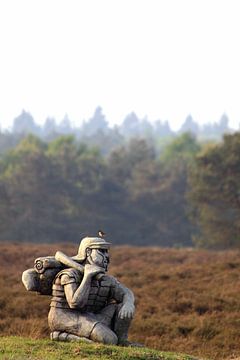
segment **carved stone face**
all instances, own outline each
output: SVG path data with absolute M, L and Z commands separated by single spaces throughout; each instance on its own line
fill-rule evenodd
M 88 252 L 87 253 L 87 259 L 90 264 L 93 264 L 101 267 L 105 269 L 106 272 L 108 270 L 109 258 L 108 250 L 106 249 L 92 249 Z

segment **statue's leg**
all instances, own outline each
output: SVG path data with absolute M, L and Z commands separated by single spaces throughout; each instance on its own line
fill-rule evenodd
M 87 338 L 78 336 L 73 334 L 68 333 L 66 332 L 54 331 L 50 333 L 50 339 L 54 341 L 83 341 L 87 343 L 93 343 L 93 341 Z
M 121 319 L 118 315 L 120 310 L 122 306 L 120 303 L 117 307 L 116 314 L 114 320 L 113 330 L 116 335 L 117 335 L 118 339 L 118 344 L 121 345 L 130 345 L 130 343 L 128 341 L 128 331 L 132 320 L 131 318 Z
M 82 340 L 86 342 L 91 342 L 90 337 L 93 329 L 99 321 L 94 314 L 87 313 L 83 314 L 76 311 L 72 311 L 67 309 L 59 308 L 52 307 L 49 312 L 48 321 L 51 332 L 50 337 L 52 340 L 61 341 L 77 341 Z
M 132 319 L 130 318 L 123 319 L 119 318 L 119 312 L 122 306 L 122 304 L 120 304 L 117 306 L 116 313 L 114 320 L 113 329 L 118 338 L 118 345 L 123 346 L 141 347 L 145 346 L 144 345 L 137 343 L 135 343 L 128 341 L 128 332 Z
M 108 305 L 99 312 L 100 313 L 95 314 L 96 319 L 100 322 L 107 326 L 108 328 L 112 328 L 112 323 L 115 316 L 116 310 L 118 305 L 116 304 L 111 304 L 109 305 Z
M 90 339 L 94 341 L 94 342 L 98 342 L 110 345 L 116 345 L 118 342 L 118 338 L 114 332 L 112 330 L 102 323 L 97 323 L 94 327 L 90 335 Z
M 120 310 L 122 306 L 122 304 L 111 304 L 102 309 L 101 312 L 95 315 L 97 319 L 101 324 L 106 326 L 108 330 L 111 329 L 118 339 L 117 344 L 125 346 L 136 346 L 136 344 L 130 343 L 128 340 L 128 332 L 131 322 L 132 319 L 120 319 L 118 316 Z M 95 341 L 104 342 L 103 340 L 93 340 Z

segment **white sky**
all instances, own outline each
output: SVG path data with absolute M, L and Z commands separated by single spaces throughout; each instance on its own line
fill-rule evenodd
M 48 115 L 54 116 L 59 122 L 67 112 L 71 121 L 77 125 L 91 116 L 97 105 L 101 105 L 109 123 L 120 123 L 127 114 L 134 110 L 139 117 L 147 115 L 150 120 L 169 120 L 172 128 L 177 129 L 189 113 L 200 123 L 218 121 L 224 111 L 228 114 L 231 126 L 238 128 L 240 120 L 240 0 L 229 0 L 6 0 L 0 0 L 0 125 L 5 128 L 11 125 L 13 119 L 24 109 L 32 114 L 36 122 L 43 123 Z

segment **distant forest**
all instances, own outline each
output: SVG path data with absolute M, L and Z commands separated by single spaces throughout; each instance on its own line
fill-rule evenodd
M 173 131 L 167 121 L 156 120 L 155 122 L 150 122 L 147 117 L 141 119 L 133 112 L 127 115 L 120 125 L 116 125 L 110 127 L 101 107 L 97 107 L 92 116 L 87 121 L 83 121 L 82 125 L 78 127 L 73 126 L 67 114 L 64 117 L 58 124 L 54 118 L 48 117 L 42 126 L 38 125 L 31 114 L 23 110 L 21 114 L 14 119 L 11 130 L 0 130 L 0 154 L 18 144 L 27 134 L 33 134 L 48 142 L 62 135 L 74 135 L 80 141 L 86 143 L 90 146 L 97 146 L 103 155 L 107 155 L 115 148 L 126 143 L 130 138 L 137 137 L 145 138 L 154 142 L 155 150 L 160 152 L 167 142 L 173 138 L 185 132 L 190 132 L 196 136 L 199 140 L 220 140 L 223 135 L 227 133 L 232 133 L 235 131 L 229 127 L 229 120 L 227 115 L 223 114 L 218 122 L 211 123 L 207 123 L 201 126 L 193 119 L 191 115 L 187 116 L 184 122 L 178 131 Z
M 172 131 L 167 123 L 157 122 L 152 125 L 147 119 L 140 120 L 134 113 L 128 115 L 121 125 L 110 128 L 99 106 L 93 116 L 79 128 L 72 128 L 70 121 L 66 116 L 58 126 L 53 119 L 47 119 L 43 127 L 37 126 L 31 114 L 24 111 L 14 120 L 12 132 L 1 131 L 0 136 L 0 241 L 49 242 L 79 242 L 80 238 L 86 235 L 95 235 L 99 229 L 105 230 L 108 238 L 113 244 L 150 245 L 174 247 L 191 246 L 199 246 L 219 249 L 240 247 L 240 133 L 229 130 L 227 116 L 223 115 L 218 124 L 207 125 L 200 129 L 190 115 L 177 133 Z

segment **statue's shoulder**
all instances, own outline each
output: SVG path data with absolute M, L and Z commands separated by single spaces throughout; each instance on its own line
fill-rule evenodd
M 83 275 L 77 270 L 73 268 L 68 268 L 60 271 L 56 276 L 56 281 L 60 281 L 62 285 L 63 285 L 74 282 L 79 283 L 81 282 Z

